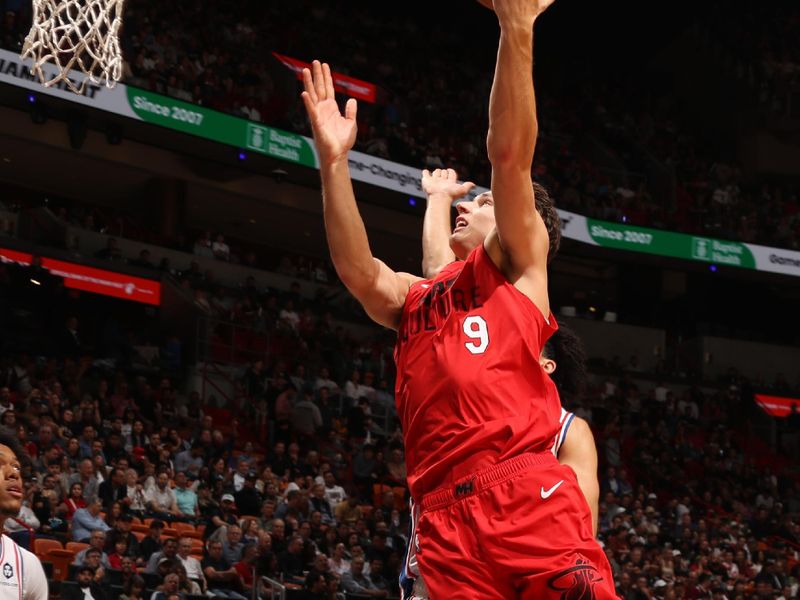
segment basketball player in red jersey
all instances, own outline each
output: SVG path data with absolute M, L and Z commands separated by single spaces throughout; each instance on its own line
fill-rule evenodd
M 356 101 L 349 99 L 343 116 L 337 106 L 329 67 L 315 62 L 304 74 L 303 100 L 308 111 L 320 161 L 326 230 L 332 260 L 341 280 L 375 321 L 398 330 L 396 399 L 405 437 L 409 487 L 421 508 L 418 530 L 417 558 L 432 599 L 616 598 L 608 562 L 592 534 L 591 515 L 573 470 L 558 463 L 549 448 L 560 425 L 561 406 L 554 384 L 538 363 L 542 348 L 557 326 L 550 312 L 547 291 L 547 262 L 558 246 L 558 217 L 544 192 L 534 190 L 530 174 L 537 131 L 532 75 L 533 23 L 552 0 L 495 0 L 495 9 L 501 30 L 495 75 L 490 101 L 490 127 L 486 146 L 492 166 L 492 192 L 460 206 L 450 245 L 461 261 L 447 266 L 432 281 L 393 271 L 372 256 L 365 229 L 356 205 L 346 157 L 356 138 Z M 536 202 L 549 206 L 544 220 L 536 209 Z
M 423 276 L 427 279 L 434 279 L 443 268 L 458 259 L 450 247 L 449 240 L 452 229 L 451 210 L 454 202 L 466 196 L 476 186 L 472 181 L 460 182 L 454 169 L 436 169 L 432 171 L 423 170 L 421 184 L 427 200 L 423 222 L 422 259 Z M 560 463 L 569 465 L 576 473 L 580 487 L 592 511 L 593 529 L 596 536 L 599 498 L 599 485 L 597 473 L 598 457 L 593 434 L 587 422 L 568 412 L 564 417 L 561 430 L 558 435 L 556 455 Z M 549 341 L 540 358 L 540 365 L 555 381 L 563 401 L 564 394 L 580 393 L 586 378 L 586 359 L 582 342 L 574 332 L 562 328 Z M 536 209 L 543 210 L 540 202 Z

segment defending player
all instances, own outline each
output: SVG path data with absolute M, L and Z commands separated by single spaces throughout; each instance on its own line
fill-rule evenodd
M 4 534 L 0 538 L 0 600 L 48 600 L 48 586 L 46 577 L 40 562 L 34 554 L 18 546 L 11 538 Z M 20 510 L 24 493 L 24 486 L 20 461 L 23 451 L 14 433 L 5 428 L 0 428 L 0 532 L 7 518 L 16 517 Z
M 615 598 L 609 565 L 592 532 L 591 515 L 573 470 L 558 463 L 549 448 L 559 427 L 561 408 L 555 386 L 538 363 L 543 346 L 558 326 L 550 313 L 547 292 L 547 262 L 558 246 L 558 218 L 549 199 L 538 191 L 535 199 L 530 173 L 537 130 L 532 75 L 533 22 L 550 2 L 530 0 L 496 0 L 495 9 L 502 30 L 490 103 L 490 127 L 487 145 L 493 169 L 492 192 L 461 206 L 450 246 L 462 261 L 447 266 L 433 281 L 394 271 L 373 257 L 356 204 L 346 157 L 356 138 L 356 102 L 349 99 L 343 116 L 337 106 L 329 67 L 313 62 L 313 74 L 305 69 L 303 99 L 309 114 L 320 161 L 326 229 L 332 260 L 342 281 L 375 321 L 398 330 L 396 397 L 406 444 L 409 487 L 421 504 L 417 557 L 433 598 L 492 599 L 570 597 Z M 534 202 L 541 202 L 549 218 L 541 219 Z

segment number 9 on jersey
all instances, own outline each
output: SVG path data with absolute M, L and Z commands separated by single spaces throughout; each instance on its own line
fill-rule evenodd
M 480 316 L 469 316 L 464 319 L 463 326 L 464 334 L 473 341 L 465 342 L 465 346 L 471 354 L 481 354 L 485 352 L 489 344 L 489 336 L 487 322 Z

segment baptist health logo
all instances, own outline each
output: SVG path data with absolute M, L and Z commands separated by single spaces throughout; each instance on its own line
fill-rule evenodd
M 702 238 L 692 238 L 692 258 L 700 260 L 710 260 L 710 253 L 709 244 L 710 240 Z
M 247 134 L 247 148 L 252 150 L 270 155 L 274 157 L 297 163 L 301 162 L 301 152 L 304 143 L 302 137 L 297 135 L 281 132 L 277 130 L 248 123 Z
M 266 152 L 267 139 L 265 134 L 267 130 L 261 127 L 248 124 L 248 148 L 259 151 Z
M 737 266 L 742 266 L 745 253 L 745 248 L 742 244 L 735 242 L 728 242 L 706 238 L 692 237 L 691 258 L 696 260 L 707 261 L 723 264 Z

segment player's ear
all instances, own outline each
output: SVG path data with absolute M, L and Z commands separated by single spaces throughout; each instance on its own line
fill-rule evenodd
M 555 361 L 551 359 L 544 357 L 540 357 L 540 364 L 547 375 L 552 375 L 556 370 L 557 365 Z

